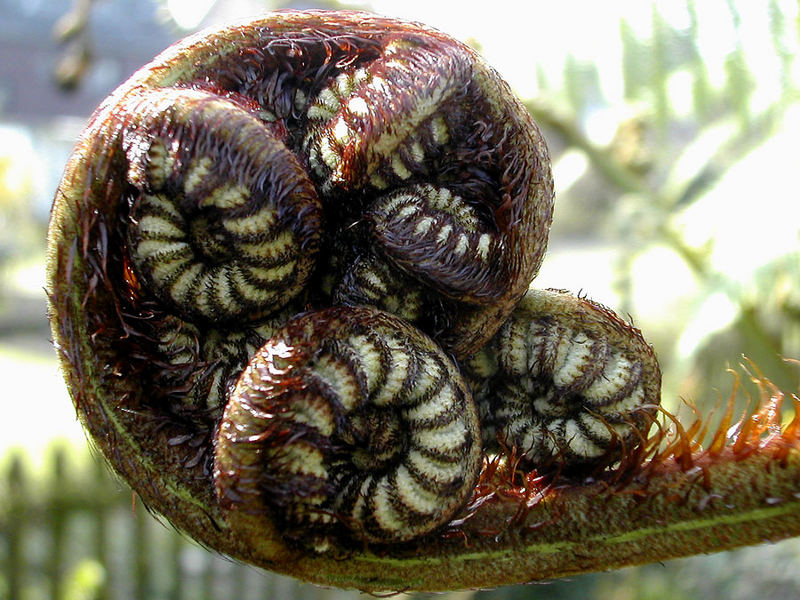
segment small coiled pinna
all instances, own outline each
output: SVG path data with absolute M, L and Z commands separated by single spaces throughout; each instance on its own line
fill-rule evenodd
M 608 465 L 642 442 L 655 418 L 660 400 L 661 373 L 652 347 L 643 339 L 640 331 L 600 304 L 559 290 L 530 290 L 491 341 L 478 353 L 462 363 L 473 380 L 473 389 L 481 406 L 487 447 L 503 446 L 515 450 L 527 463 L 541 468 L 554 465 L 559 468 Z
M 479 473 L 481 460 L 481 436 L 476 407 L 454 363 L 426 336 L 399 318 L 367 308 L 338 308 L 311 313 L 291 321 L 259 350 L 241 376 L 226 407 L 216 438 L 214 480 L 221 503 L 253 511 L 272 508 L 292 539 L 321 552 L 329 547 L 328 537 L 345 523 L 356 536 L 372 543 L 406 542 L 446 524 L 470 497 Z
M 315 190 L 297 159 L 264 122 L 236 102 L 201 91 L 176 89 L 151 91 L 127 100 L 131 123 L 122 135 L 122 146 L 128 158 L 128 181 L 132 187 L 129 236 L 132 262 L 143 284 L 166 306 L 188 319 L 219 323 L 248 320 L 274 312 L 300 293 L 308 282 L 320 236 L 321 206 Z M 224 146 L 224 154 L 213 150 Z

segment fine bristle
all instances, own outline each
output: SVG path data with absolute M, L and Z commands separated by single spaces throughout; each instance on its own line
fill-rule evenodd
M 500 451 L 485 457 L 480 477 L 468 506 L 439 534 L 446 539 L 463 539 L 468 544 L 469 538 L 465 524 L 496 503 L 510 503 L 517 508 L 510 512 L 502 529 L 469 530 L 471 534 L 497 536 L 522 528 L 526 530 L 558 523 L 559 514 L 551 514 L 548 520 L 529 523 L 526 517 L 531 509 L 554 494 L 594 484 L 611 494 L 632 495 L 642 500 L 648 498 L 650 483 L 677 471 L 697 475 L 697 484 L 709 490 L 708 468 L 713 464 L 741 461 L 757 453 L 778 466 L 784 467 L 791 452 L 800 448 L 800 395 L 779 388 L 751 362 L 747 362 L 731 372 L 733 382 L 730 393 L 711 412 L 703 413 L 694 403 L 683 401 L 694 417 L 685 421 L 663 407 L 657 407 L 658 416 L 652 420 L 649 435 L 640 437 L 637 443 L 624 446 L 620 458 L 612 464 L 601 465 L 590 473 L 566 472 L 557 460 L 533 469 L 526 464 L 517 448 L 501 446 Z M 742 382 L 742 372 L 755 387 L 755 398 L 750 395 Z M 746 406 L 736 418 L 736 407 L 744 399 Z M 682 496 L 674 496 L 673 501 L 681 501 Z M 800 361 L 786 360 L 799 366 Z

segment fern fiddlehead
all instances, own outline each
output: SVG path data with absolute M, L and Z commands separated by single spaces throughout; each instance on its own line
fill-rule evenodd
M 538 129 L 502 80 L 471 49 L 425 26 L 356 13 L 284 12 L 188 38 L 146 65 L 97 109 L 71 157 L 56 196 L 50 228 L 49 283 L 53 332 L 78 414 L 98 447 L 147 504 L 204 543 L 240 559 L 314 581 L 363 589 L 436 589 L 496 585 L 676 555 L 695 524 L 684 505 L 662 499 L 696 490 L 680 447 L 659 455 L 646 436 L 657 411 L 660 376 L 652 351 L 637 331 L 600 306 L 561 292 L 526 292 L 542 261 L 552 214 L 552 185 L 547 151 Z M 747 468 L 749 441 L 702 458 L 711 483 L 731 469 L 726 452 Z M 756 496 L 741 498 L 739 517 L 767 524 L 740 543 L 768 533 L 769 519 L 792 514 L 784 508 L 762 516 Z M 533 492 L 528 486 L 537 469 L 571 473 L 558 490 Z M 613 463 L 621 465 L 613 482 L 595 478 Z M 723 508 L 712 507 L 708 520 L 727 524 Z M 782 464 L 795 464 L 795 454 L 780 450 Z M 592 474 L 591 484 L 572 472 Z

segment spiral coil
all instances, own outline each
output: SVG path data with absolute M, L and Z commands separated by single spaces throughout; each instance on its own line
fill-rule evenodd
M 315 551 L 327 550 L 329 532 L 341 520 L 366 541 L 382 543 L 406 541 L 429 532 L 448 522 L 471 494 L 479 473 L 481 452 L 480 428 L 474 403 L 455 366 L 429 338 L 397 317 L 367 308 L 334 308 L 299 317 L 273 336 L 252 359 L 233 392 L 220 425 L 215 446 L 215 485 L 221 501 L 253 510 L 269 504 L 287 524 L 290 537 L 307 542 L 312 538 Z

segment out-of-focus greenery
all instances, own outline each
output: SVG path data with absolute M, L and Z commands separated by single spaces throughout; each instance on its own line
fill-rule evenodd
M 41 246 L 42 225 L 31 211 L 30 200 L 34 192 L 36 178 L 42 167 L 34 153 L 29 140 L 22 129 L 9 127 L 3 130 L 0 140 L 0 263 L 10 260 L 25 250 Z
M 658 352 L 665 372 L 665 398 L 686 397 L 702 406 L 732 384 L 726 369 L 746 356 L 777 384 L 792 391 L 798 388 L 798 369 L 781 358 L 800 356 L 800 216 L 794 174 L 800 166 L 800 154 L 793 149 L 800 127 L 797 5 L 762 3 L 762 28 L 746 27 L 738 10 L 746 3 L 729 2 L 715 12 L 728 22 L 701 23 L 697 14 L 710 3 L 685 2 L 686 24 L 680 30 L 663 18 L 654 4 L 649 35 L 643 38 L 623 18 L 620 23 L 624 103 L 611 105 L 597 92 L 602 75 L 592 63 L 566 60 L 563 88 L 553 89 L 543 82 L 541 95 L 528 101 L 531 112 L 546 131 L 559 173 L 559 160 L 574 160 L 573 150 L 586 160 L 586 168 L 558 197 L 553 235 L 608 242 L 613 248 L 615 287 L 620 312 L 632 314 Z M 702 40 L 729 30 L 733 43 L 729 52 L 710 65 L 702 51 Z M 590 129 L 594 119 L 617 114 L 616 133 L 606 144 L 593 141 Z
M 684 397 L 706 412 L 732 387 L 727 367 L 741 362 L 743 354 L 784 390 L 798 390 L 798 367 L 781 359 L 800 356 L 800 207 L 797 178 L 800 168 L 800 24 L 796 1 L 680 1 L 648 4 L 649 18 L 645 27 L 621 14 L 618 22 L 619 60 L 616 65 L 567 54 L 556 65 L 549 56 L 525 56 L 538 92 L 524 100 L 544 132 L 552 153 L 558 196 L 550 251 L 537 284 L 579 289 L 631 315 L 657 349 L 665 375 L 665 405 L 676 410 Z M 513 586 L 499 590 L 413 597 L 488 600 L 527 598 L 669 599 L 710 598 L 784 598 L 800 596 L 800 542 L 793 542 L 527 586 Z M 305 598 L 356 598 L 356 593 L 320 589 L 248 570 L 231 594 L 210 583 L 230 565 L 183 541 L 168 528 L 126 530 L 132 512 L 115 510 L 110 518 L 123 534 L 104 564 L 91 550 L 69 541 L 60 582 L 53 588 L 35 579 L 48 573 L 45 549 L 54 543 L 45 529 L 36 529 L 28 551 L 27 598 L 44 598 L 54 588 L 64 598 L 132 597 L 139 591 L 169 598 L 170 589 L 158 587 L 162 571 L 156 568 L 148 590 L 138 590 L 131 574 L 145 563 L 128 564 L 126 555 L 138 534 L 177 552 L 193 595 L 211 584 L 215 598 L 267 596 Z M 23 125 L 15 124 L 0 137 L 0 277 L 21 259 L 43 255 L 44 215 L 32 209 L 31 197 L 46 167 L 27 142 Z M 77 86 L 92 67 L 88 16 L 93 3 L 79 0 L 71 18 L 61 23 L 58 36 L 67 44 L 60 68 L 70 86 Z M 30 490 L 43 489 L 32 509 L 44 519 L 55 519 L 96 477 L 82 468 L 67 471 L 73 478 L 53 494 L 48 474 L 32 480 Z M 0 497 L 0 558 L 5 566 L 0 578 L 0 598 L 8 591 L 10 498 Z M 114 506 L 131 498 L 123 485 L 105 483 L 99 493 Z M 621 93 L 609 95 L 607 79 L 622 81 Z M 489 49 L 489 31 L 469 41 Z M 177 3 L 162 0 L 157 8 L 167 16 Z M 134 523 L 149 523 L 147 515 L 137 508 Z M 3 486 L 14 461 L 3 462 Z M 3 311 L 5 282 L 0 281 L 0 317 Z M 504 43 L 521 45 L 518 53 L 524 55 L 524 40 L 510 39 Z M 212 16 L 225 2 L 207 3 Z M 88 533 L 75 530 L 75 539 L 86 540 Z M 251 3 L 276 8 L 290 3 Z M 78 462 L 89 464 L 89 453 L 81 453 Z M 604 288 L 597 274 L 610 276 Z M 709 42 L 722 36 L 728 45 Z

